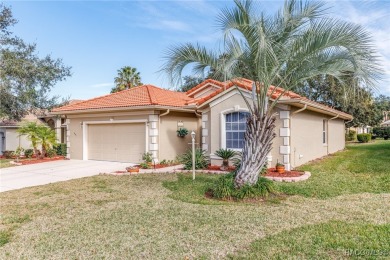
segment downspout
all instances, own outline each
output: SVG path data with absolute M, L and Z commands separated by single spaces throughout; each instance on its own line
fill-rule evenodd
M 159 118 L 166 115 L 170 113 L 170 109 L 166 109 L 168 110 L 164 113 L 159 115 Z
M 301 112 L 302 112 L 307 109 L 307 104 L 305 104 L 304 107 L 298 110 L 293 112 L 291 115 L 289 123 L 290 125 L 289 124 L 290 129 L 290 133 L 289 142 L 291 148 L 292 129 L 291 125 L 292 121 L 292 116 Z M 296 164 L 296 150 L 295 146 L 293 150 L 294 158 L 294 167 Z M 291 154 L 290 156 L 290 162 L 291 160 Z
M 196 112 L 198 111 L 196 109 L 194 112 L 197 117 L 201 117 L 202 115 Z
M 326 128 L 327 132 L 327 138 L 326 136 L 327 140 L 327 154 L 329 154 L 329 143 L 330 145 L 329 138 L 329 128 L 330 130 L 329 125 L 329 121 L 333 120 L 339 117 L 339 114 L 337 114 L 337 115 L 327 120 L 327 130 Z

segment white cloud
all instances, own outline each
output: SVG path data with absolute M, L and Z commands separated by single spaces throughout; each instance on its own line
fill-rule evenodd
M 101 88 L 110 87 L 114 85 L 113 83 L 97 83 L 99 84 L 94 84 L 89 86 L 89 88 Z

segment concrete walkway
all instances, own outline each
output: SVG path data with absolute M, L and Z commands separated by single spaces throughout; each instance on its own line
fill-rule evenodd
M 74 179 L 96 175 L 100 173 L 108 173 L 121 170 L 125 170 L 125 167 L 133 165 L 134 164 L 128 163 L 100 161 L 67 160 L 66 160 L 62 160 L 56 161 L 20 166 L 16 166 L 2 169 L 0 169 L 0 192 L 24 188 L 26 187 L 37 186 L 46 184 Z

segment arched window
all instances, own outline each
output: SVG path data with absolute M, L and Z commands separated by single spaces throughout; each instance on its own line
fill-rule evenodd
M 225 126 L 226 132 L 226 148 L 229 149 L 242 149 L 244 144 L 244 138 L 246 130 L 247 123 L 246 121 L 249 114 L 248 112 L 234 112 L 232 113 L 226 114 L 226 121 L 225 119 L 226 128 Z

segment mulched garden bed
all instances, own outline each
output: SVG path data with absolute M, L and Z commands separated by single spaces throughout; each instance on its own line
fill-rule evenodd
M 63 160 L 66 158 L 63 156 L 57 156 L 52 158 L 36 159 L 23 159 L 19 160 L 19 164 L 20 163 L 23 165 L 27 165 L 39 163 L 49 162 L 52 161 Z
M 287 171 L 287 170 L 283 173 L 282 174 L 277 172 L 275 168 L 269 168 L 264 176 L 273 177 L 299 177 L 303 175 L 305 173 L 301 171 Z
M 222 171 L 220 168 L 222 167 L 219 165 L 209 165 L 207 168 L 207 170 L 218 171 Z M 229 166 L 228 170 L 226 171 L 234 171 L 235 169 L 235 167 L 233 166 Z

